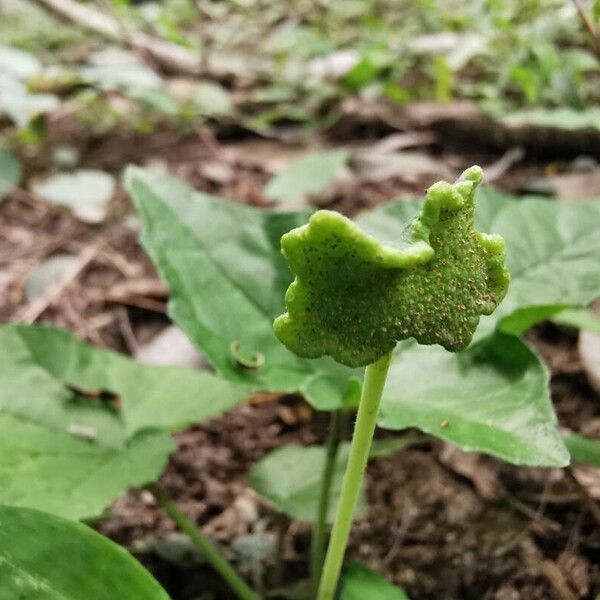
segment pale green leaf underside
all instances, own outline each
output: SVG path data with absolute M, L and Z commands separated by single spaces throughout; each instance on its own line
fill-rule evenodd
M 67 521 L 55 516 L 34 510 L 0 506 L 0 600 L 114 600 L 118 599 L 137 600 L 168 600 L 168 595 L 145 569 L 125 550 L 84 525 Z
M 315 358 L 327 355 L 341 363 L 353 367 L 366 366 L 391 351 L 398 341 L 412 337 L 424 344 L 439 344 L 452 351 L 463 349 L 469 344 L 482 314 L 490 314 L 504 297 L 508 284 L 508 275 L 504 266 L 504 245 L 501 237 L 482 234 L 474 230 L 475 190 L 483 175 L 477 166 L 466 171 L 454 185 L 441 181 L 428 190 L 422 209 L 403 237 L 398 236 L 398 242 L 385 245 L 363 232 L 349 220 L 334 211 L 319 211 L 312 216 L 307 224 L 282 236 L 282 251 L 296 277 L 286 293 L 286 313 L 275 320 L 274 328 L 277 336 L 290 350 L 302 357 Z

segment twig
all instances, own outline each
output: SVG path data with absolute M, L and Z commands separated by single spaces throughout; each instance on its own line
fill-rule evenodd
M 594 22 L 583 5 L 580 0 L 572 0 L 573 3 L 579 15 L 584 26 L 590 35 L 592 48 L 597 57 L 600 58 L 600 33 Z
M 79 3 L 74 0 L 31 0 L 63 18 L 104 37 L 144 52 L 150 56 L 162 67 L 168 70 L 194 76 L 202 75 L 203 69 L 201 56 L 180 46 L 140 32 L 129 31 L 124 28 L 123 24 L 89 6 Z

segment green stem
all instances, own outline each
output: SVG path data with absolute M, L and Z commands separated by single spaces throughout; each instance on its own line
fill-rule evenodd
M 316 591 L 320 578 L 325 548 L 326 539 L 327 517 L 329 512 L 331 489 L 340 440 L 342 409 L 331 412 L 330 429 L 327 441 L 326 458 L 321 481 L 317 518 L 313 529 L 310 570 L 313 589 Z
M 347 543 L 375 429 L 379 406 L 391 359 L 391 352 L 367 367 L 351 447 L 336 515 L 318 592 L 317 600 L 334 600 Z
M 187 534 L 192 542 L 215 570 L 221 575 L 240 600 L 259 600 L 259 596 L 255 594 L 245 581 L 239 576 L 215 544 L 197 528 L 195 524 L 179 510 L 177 506 L 163 493 L 153 485 L 147 487 L 158 503 L 183 532 Z

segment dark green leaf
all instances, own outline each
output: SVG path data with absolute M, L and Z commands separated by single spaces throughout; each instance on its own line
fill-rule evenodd
M 29 509 L 0 506 L 0 598 L 7 600 L 168 600 L 168 595 L 145 569 L 125 550 L 84 525 L 67 521 L 53 515 Z

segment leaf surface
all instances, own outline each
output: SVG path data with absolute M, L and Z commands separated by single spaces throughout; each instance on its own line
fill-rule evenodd
M 558 431 L 556 418 L 550 399 L 548 387 L 549 374 L 538 356 L 516 337 L 498 333 L 463 352 L 451 354 L 439 348 L 416 347 L 409 341 L 401 348 L 390 369 L 383 397 L 379 421 L 380 426 L 390 429 L 418 428 L 425 432 L 454 443 L 464 450 L 484 452 L 514 464 L 538 466 L 566 466 L 569 462 L 569 456 Z
M 410 600 L 402 589 L 391 584 L 373 571 L 359 564 L 354 563 L 349 566 L 344 575 L 341 591 L 340 600 Z
M 152 576 L 125 550 L 84 525 L 71 522 L 50 514 L 28 509 L 0 506 L 0 599 L 5 600 L 113 600 L 117 599 L 138 600 L 168 600 L 168 596 Z

